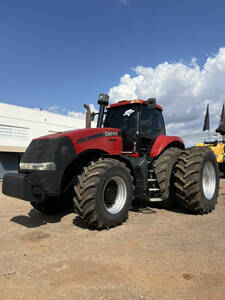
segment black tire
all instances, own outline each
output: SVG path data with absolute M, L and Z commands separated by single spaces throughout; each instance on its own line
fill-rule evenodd
M 30 203 L 32 206 L 34 208 L 40 212 L 41 213 L 47 215 L 52 215 L 62 213 L 73 207 L 73 193 L 72 195 L 68 195 L 62 198 L 53 197 L 49 197 L 42 201 L 41 201 L 37 199 L 33 199 Z
M 161 195 L 162 201 L 158 203 L 159 206 L 165 208 L 171 208 L 175 206 L 176 204 L 176 200 L 174 190 L 174 169 L 176 164 L 178 160 L 178 158 L 182 150 L 178 148 L 174 147 L 172 147 L 165 150 L 153 163 L 154 169 L 158 183 L 161 193 Z
M 214 209 L 217 202 L 219 186 L 219 170 L 215 155 L 211 149 L 207 147 L 193 147 L 183 151 L 179 159 L 179 161 L 176 167 L 175 178 L 176 195 L 178 199 L 178 202 L 182 208 L 185 208 L 189 211 L 196 214 L 203 214 L 211 212 Z
M 127 219 L 134 193 L 133 178 L 130 173 L 130 171 L 125 164 L 115 159 L 109 158 L 100 158 L 98 161 L 92 162 L 86 167 L 83 168 L 80 174 L 77 178 L 77 182 L 74 187 L 75 192 L 74 201 L 75 209 L 82 219 L 90 226 L 100 229 L 113 227 L 119 225 Z

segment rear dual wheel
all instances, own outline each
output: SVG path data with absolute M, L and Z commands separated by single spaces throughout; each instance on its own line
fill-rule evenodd
M 161 196 L 162 201 L 157 203 L 159 206 L 165 208 L 171 208 L 175 206 L 176 204 L 176 200 L 174 190 L 174 172 L 177 161 L 178 163 L 178 158 L 182 150 L 178 148 L 174 147 L 173 147 L 166 149 L 153 163 L 154 169 L 159 187 L 160 188 Z
M 80 175 L 77 176 L 77 181 L 74 187 L 75 192 L 74 201 L 75 209 L 83 220 L 90 226 L 100 229 L 113 227 L 120 224 L 126 220 L 128 216 L 128 212 L 130 208 L 133 197 L 134 186 L 133 185 L 133 178 L 130 173 L 130 171 L 125 164 L 115 159 L 109 158 L 100 158 L 98 161 L 92 162 L 81 170 Z
M 176 166 L 175 178 L 176 196 L 177 200 L 181 207 L 185 208 L 189 211 L 193 213 L 200 214 L 209 213 L 214 209 L 217 202 L 219 186 L 219 171 L 217 162 L 214 154 L 210 148 L 206 147 L 192 147 L 182 152 L 179 158 L 178 163 Z

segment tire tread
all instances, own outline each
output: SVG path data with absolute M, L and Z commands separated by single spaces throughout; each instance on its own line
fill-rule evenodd
M 124 219 L 111 225 L 104 222 L 98 214 L 96 208 L 96 202 L 95 198 L 97 191 L 98 186 L 104 173 L 106 169 L 113 167 L 118 166 L 124 169 L 128 174 L 129 178 L 132 183 L 131 187 L 133 196 L 134 192 L 133 178 L 129 170 L 124 163 L 118 160 L 110 158 L 101 158 L 91 162 L 86 166 L 81 169 L 80 174 L 76 177 L 78 178 L 77 182 L 74 187 L 75 193 L 74 202 L 75 208 L 80 216 L 89 226 L 98 228 L 99 229 L 106 229 L 120 224 L 125 221 L 128 217 L 128 211 L 126 214 Z
M 179 158 L 175 174 L 175 191 L 178 202 L 181 207 L 186 209 L 191 212 L 197 214 L 206 214 L 210 212 L 214 209 L 217 202 L 218 188 L 214 198 L 210 201 L 205 201 L 201 191 L 201 180 L 202 182 L 201 173 L 201 168 L 205 158 L 209 153 L 212 158 L 214 156 L 213 152 L 207 147 L 191 147 L 184 150 Z M 218 181 L 218 171 L 216 168 L 216 176 Z

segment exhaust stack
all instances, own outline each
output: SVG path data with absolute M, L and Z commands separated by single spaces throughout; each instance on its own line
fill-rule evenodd
M 91 128 L 91 112 L 90 108 L 87 104 L 83 104 L 83 105 L 86 110 L 86 128 Z

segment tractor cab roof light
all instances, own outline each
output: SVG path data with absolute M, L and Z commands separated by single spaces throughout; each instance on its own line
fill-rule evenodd
M 136 103 L 143 103 L 143 101 L 141 100 L 131 100 L 130 102 L 131 104 Z

